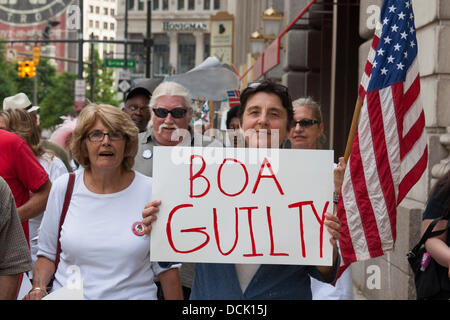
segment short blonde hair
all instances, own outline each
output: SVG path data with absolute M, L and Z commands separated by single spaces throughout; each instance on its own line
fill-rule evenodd
M 71 150 L 73 158 L 81 165 L 85 168 L 90 168 L 90 162 L 87 150 L 86 142 L 87 134 L 94 125 L 97 120 L 99 120 L 112 131 L 120 131 L 125 134 L 126 142 L 124 157 L 122 161 L 122 167 L 127 171 L 131 170 L 134 164 L 134 159 L 137 153 L 138 147 L 138 130 L 134 123 L 128 114 L 111 105 L 99 104 L 90 104 L 82 110 L 79 116 L 77 125 L 73 132 L 72 137 Z

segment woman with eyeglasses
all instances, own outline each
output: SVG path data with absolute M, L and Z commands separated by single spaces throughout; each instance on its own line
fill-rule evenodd
M 294 116 L 289 134 L 289 138 L 292 149 L 323 149 L 325 140 L 323 119 L 320 105 L 310 97 L 297 99 L 293 101 Z M 334 286 L 311 278 L 311 285 L 313 300 L 353 300 L 353 288 L 351 272 L 351 268 L 347 268 L 338 280 Z M 338 164 L 334 170 L 335 194 L 336 201 L 342 183 L 346 165 L 343 157 L 341 157 Z
M 330 213 L 325 214 L 325 226 L 332 237 L 330 241 L 333 246 L 333 266 L 274 265 L 252 264 L 197 263 L 190 299 L 195 300 L 219 300 L 290 299 L 311 299 L 310 275 L 322 281 L 331 282 L 335 279 L 340 260 L 336 245 L 336 241 L 340 238 L 340 223 L 338 218 Z M 246 148 L 280 148 L 285 144 L 293 117 L 292 102 L 286 87 L 269 81 L 250 84 L 242 93 L 240 97 L 241 106 L 239 112 L 241 128 L 244 132 Z M 147 205 L 143 212 L 144 222 L 146 226 L 145 232 L 150 232 L 152 222 L 156 220 L 156 213 L 161 202 L 155 200 Z
M 89 300 L 136 299 L 153 300 L 157 298 L 157 288 L 153 280 L 155 273 L 159 276 L 166 299 L 182 299 L 182 293 L 177 269 L 179 265 L 162 264 L 150 262 L 149 239 L 143 232 L 141 212 L 147 202 L 151 200 L 152 179 L 132 170 L 137 149 L 138 130 L 129 115 L 112 106 L 106 105 L 90 105 L 80 113 L 78 123 L 73 133 L 71 148 L 73 156 L 83 167 L 75 172 L 75 181 L 67 213 L 58 238 L 60 220 L 69 178 L 68 174 L 62 176 L 55 181 L 51 190 L 40 233 L 38 257 L 34 270 L 33 287 L 25 299 L 42 299 L 47 293 L 46 288 L 54 275 L 52 291 L 67 286 L 80 284 L 73 281 L 82 281 L 84 298 Z M 55 267 L 58 242 L 60 246 L 59 264 Z

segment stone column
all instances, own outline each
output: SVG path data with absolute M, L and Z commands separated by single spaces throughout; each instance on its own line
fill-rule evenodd
M 194 32 L 193 35 L 195 36 L 196 42 L 195 65 L 197 66 L 203 62 L 204 58 L 204 33 L 202 32 Z
M 436 181 L 445 175 L 450 169 L 450 127 L 447 127 L 447 133 L 440 136 L 439 142 L 446 148 L 448 153 L 448 157 L 442 160 L 437 164 L 432 167 L 431 175 L 432 173 L 431 187 L 433 187 Z
M 166 34 L 168 34 L 170 41 L 170 48 L 169 61 L 171 68 L 171 72 L 176 73 L 177 68 L 178 64 L 178 40 L 177 33 L 175 32 L 169 32 Z

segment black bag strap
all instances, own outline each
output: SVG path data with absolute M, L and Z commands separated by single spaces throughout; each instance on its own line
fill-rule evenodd
M 441 230 L 436 231 L 432 231 L 433 229 L 440 220 L 444 219 L 448 219 L 447 214 L 446 216 L 442 216 L 437 218 L 432 221 L 426 230 L 419 242 L 411 251 L 412 253 L 417 254 L 417 253 L 422 246 L 429 238 L 438 236 L 440 235 L 450 228 L 450 221 L 448 224 L 447 222 L 447 227 Z

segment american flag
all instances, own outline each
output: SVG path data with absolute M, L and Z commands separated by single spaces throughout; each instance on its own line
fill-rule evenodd
M 206 100 L 203 105 L 201 111 L 200 119 L 206 122 L 209 122 L 209 112 L 210 114 L 209 102 L 210 101 Z
M 227 90 L 228 99 L 230 108 L 235 106 L 240 105 L 240 91 L 238 90 L 229 90 L 228 92 Z
M 342 224 L 340 246 L 343 264 L 341 272 L 352 262 L 365 260 L 383 255 L 394 248 L 396 237 L 396 209 L 398 205 L 419 179 L 426 168 L 428 155 L 425 128 L 425 119 L 420 96 L 420 80 L 417 56 L 418 52 L 412 5 L 411 1 L 397 0 L 385 0 L 383 4 L 359 91 L 362 104 L 358 127 L 352 146 L 338 204 L 338 216 Z

